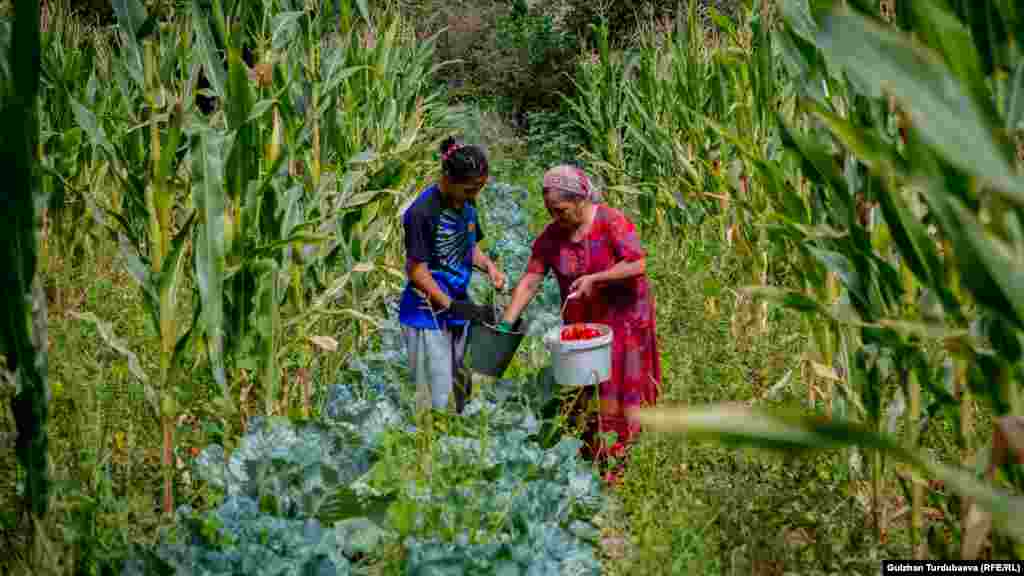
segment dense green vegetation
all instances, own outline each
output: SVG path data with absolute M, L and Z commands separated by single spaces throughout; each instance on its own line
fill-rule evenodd
M 637 2 L 635 13 L 593 2 L 407 2 L 239 0 L 75 4 L 50 0 L 33 26 L 36 1 L 5 3 L 0 22 L 4 118 L 25 131 L 3 141 L 13 186 L 4 245 L 14 297 L 5 309 L 0 447 L 1 573 L 161 573 L 187 565 L 196 573 L 449 574 L 876 573 L 881 558 L 1024 557 L 1024 404 L 1024 295 L 1024 13 L 1011 1 L 834 2 Z M 574 452 L 538 342 L 528 341 L 504 380 L 482 381 L 468 418 L 417 421 L 396 336 L 394 300 L 403 282 L 399 212 L 437 173 L 436 143 L 453 131 L 488 146 L 495 168 L 482 200 L 489 249 L 515 281 L 545 216 L 537 181 L 550 164 L 576 159 L 606 183 L 608 200 L 640 223 L 655 289 L 665 379 L 664 406 L 642 415 L 650 429 L 634 450 L 621 488 L 607 490 Z M 557 320 L 557 295 L 551 285 L 527 312 L 535 335 Z M 38 96 L 33 107 L 33 60 L 22 56 L 39 45 Z M 481 280 L 476 298 L 492 297 Z

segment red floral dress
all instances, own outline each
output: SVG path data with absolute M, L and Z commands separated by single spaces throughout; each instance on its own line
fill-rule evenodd
M 596 428 L 603 434 L 614 431 L 618 441 L 611 448 L 595 443 L 592 429 L 585 439 L 591 454 L 599 458 L 609 455 L 621 456 L 625 447 L 639 430 L 639 425 L 626 420 L 625 409 L 655 404 L 660 389 L 661 371 L 656 334 L 655 301 L 646 274 L 625 280 L 596 285 L 589 298 L 572 300 L 565 308 L 564 319 L 566 323 L 589 322 L 611 325 L 613 332 L 611 379 L 599 384 L 600 412 Z M 636 261 L 646 257 L 635 227 L 622 212 L 606 205 L 599 203 L 593 224 L 585 239 L 573 242 L 570 233 L 551 223 L 534 242 L 527 272 L 543 275 L 553 270 L 559 284 L 563 304 L 573 281 L 582 276 L 606 271 L 621 261 Z

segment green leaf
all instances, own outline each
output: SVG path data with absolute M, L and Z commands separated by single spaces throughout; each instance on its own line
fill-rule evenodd
M 180 286 L 180 274 L 184 260 L 184 247 L 187 239 L 191 234 L 193 224 L 195 220 L 196 212 L 192 212 L 186 222 L 172 240 L 171 249 L 160 273 L 158 291 L 161 297 L 166 293 L 172 310 L 177 310 L 177 293 Z
M 976 217 L 968 211 L 958 199 L 933 190 L 930 194 L 945 231 L 953 240 L 957 255 L 957 261 L 963 273 L 963 281 L 978 300 L 996 313 L 1011 321 L 1020 328 L 1024 328 L 1024 267 L 1018 254 L 996 237 L 988 233 Z
M 152 281 L 150 267 L 145 264 L 141 259 L 136 248 L 131 245 L 127 237 L 123 234 L 119 234 L 119 248 L 125 262 L 125 266 L 128 272 L 151 297 L 156 298 L 156 293 Z
M 367 24 L 372 30 L 373 24 L 371 18 L 367 0 L 356 0 L 356 4 L 358 9 L 361 16 Z
M 812 16 L 811 10 L 807 0 L 783 0 L 781 4 L 781 12 L 785 20 L 791 27 L 792 32 L 809 41 L 813 41 L 815 34 L 816 24 Z
M 804 294 L 799 292 L 768 286 L 747 286 L 740 289 L 741 291 L 754 297 L 768 299 L 778 303 L 784 307 L 803 312 L 813 312 L 821 314 L 827 317 L 832 316 L 824 305 Z
M 138 282 L 143 294 L 143 305 L 153 324 L 154 329 L 159 332 L 160 323 L 159 318 L 159 300 L 158 289 L 154 281 L 150 267 L 141 260 L 137 248 L 131 244 L 125 234 L 118 234 L 119 240 L 119 248 L 127 270 L 132 277 Z
M 120 27 L 124 31 L 123 64 L 134 83 L 140 89 L 144 87 L 144 69 L 142 52 L 137 38 L 139 30 L 143 27 L 148 17 L 144 6 L 140 0 L 111 0 Z
M 925 227 L 911 212 L 904 199 L 900 190 L 889 188 L 881 191 L 877 196 L 884 217 L 890 233 L 902 258 L 906 261 L 907 265 L 920 281 L 937 292 L 946 307 L 947 312 L 958 314 L 957 303 L 946 285 L 943 272 L 942 263 L 936 250 L 936 244 L 929 235 Z
M 116 157 L 113 147 L 104 130 L 97 120 L 96 116 L 88 109 L 81 104 L 72 96 L 70 101 L 75 119 L 79 126 L 89 137 L 93 145 L 103 151 L 109 160 L 113 161 Z
M 266 403 L 266 414 L 272 414 L 274 407 L 274 403 L 277 399 L 280 380 L 276 357 L 277 345 L 281 324 L 279 304 L 280 300 L 278 276 L 279 270 L 275 261 L 270 259 L 263 261 L 266 271 L 260 276 L 257 297 L 256 319 L 255 323 L 259 339 L 260 378 Z
M 223 60 L 219 54 L 211 32 L 208 19 L 202 17 L 203 13 L 199 6 L 199 0 L 193 0 L 193 16 L 192 20 L 195 37 L 193 48 L 197 62 L 201 62 L 213 92 L 218 98 L 222 99 L 226 96 L 227 73 Z
M 180 141 L 183 118 L 183 111 L 181 103 L 179 102 L 174 104 L 170 119 L 170 125 L 164 152 L 161 156 L 157 174 L 157 179 L 161 182 L 167 182 L 173 175 L 173 163 L 177 156 L 178 145 Z
M 201 135 L 198 149 L 193 151 L 193 165 L 194 177 L 192 193 L 199 214 L 200 224 L 195 244 L 196 279 L 199 288 L 209 357 L 215 380 L 226 395 L 227 389 L 223 355 L 224 315 L 223 311 L 225 252 L 225 235 L 224 222 L 226 206 L 225 165 L 234 143 L 233 134 L 227 134 L 207 128 Z
M 906 167 L 892 146 L 882 141 L 870 126 L 856 126 L 849 121 L 827 110 L 818 102 L 805 98 L 802 103 L 811 113 L 822 121 L 842 144 L 870 168 L 880 174 L 891 174 L 902 175 L 906 173 Z
M 134 38 L 143 27 L 147 19 L 147 12 L 144 5 L 141 0 L 112 0 L 111 4 L 116 15 L 119 25 Z
M 266 113 L 277 101 L 273 99 L 264 99 L 259 101 L 253 106 L 252 110 L 247 119 L 247 123 L 251 123 L 263 117 Z
M 259 246 L 254 252 L 260 256 L 269 258 L 276 254 L 281 249 L 291 246 L 297 249 L 301 249 L 303 245 L 310 245 L 324 243 L 332 239 L 331 235 L 318 234 L 307 232 L 298 232 L 280 240 L 275 240 Z
M 852 201 L 851 193 L 835 161 L 823 145 L 815 144 L 811 139 L 792 130 L 779 113 L 777 119 L 784 142 L 791 146 L 799 153 L 804 165 L 807 177 L 812 179 L 817 175 L 817 180 L 824 184 L 828 184 L 839 196 L 840 203 L 832 209 L 837 211 L 849 207 Z
M 171 365 L 176 365 L 178 361 L 186 351 L 188 346 L 192 339 L 192 336 L 197 332 L 197 328 L 201 322 L 202 306 L 194 306 L 193 311 L 192 318 L 185 331 L 178 339 L 174 347 L 172 354 Z
M 816 42 L 835 61 L 872 86 L 890 91 L 901 101 L 911 115 L 914 125 L 931 146 L 950 163 L 967 172 L 991 182 L 1009 200 L 1024 207 L 1024 185 L 1014 172 L 996 143 L 977 104 L 971 100 L 943 63 L 931 52 L 894 31 L 874 24 L 846 9 L 838 8 L 826 17 Z
M 272 46 L 275 51 L 281 51 L 290 43 L 299 30 L 298 20 L 305 14 L 301 11 L 288 11 L 276 14 L 273 18 L 271 28 Z
M 337 71 L 330 76 L 325 83 L 321 84 L 321 95 L 333 95 L 341 83 L 357 72 L 364 70 L 368 70 L 369 66 L 362 65 L 349 67 Z
M 990 130 L 996 126 L 999 120 L 999 115 L 989 89 L 981 58 L 976 47 L 976 39 L 972 39 L 971 31 L 950 11 L 945 3 L 931 0 L 920 0 L 913 2 L 907 2 L 905 6 L 907 12 L 911 12 L 916 22 L 913 31 L 922 38 L 925 44 L 943 55 L 945 63 L 969 93 Z
M 848 290 L 856 290 L 859 282 L 857 278 L 857 273 L 850 261 L 844 254 L 811 246 L 806 246 L 809 253 L 828 271 L 834 273 Z
M 1010 131 L 1019 130 L 1024 130 L 1024 58 L 1017 66 L 1013 76 L 1013 82 L 1007 91 L 1006 116 L 1006 129 Z

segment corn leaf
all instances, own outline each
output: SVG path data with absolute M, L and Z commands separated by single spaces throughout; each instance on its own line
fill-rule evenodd
M 107 157 L 111 161 L 115 160 L 116 156 L 112 145 L 103 128 L 99 123 L 94 113 L 80 103 L 72 96 L 70 100 L 72 111 L 78 124 L 81 128 L 88 136 L 93 146 L 101 150 Z
M 361 16 L 367 24 L 372 30 L 373 23 L 371 18 L 367 0 L 356 0 L 356 4 L 359 12 Z
M 224 223 L 226 206 L 225 165 L 233 145 L 233 135 L 207 129 L 201 135 L 198 150 L 193 150 L 193 169 L 195 176 L 192 193 L 197 206 L 200 220 L 195 246 L 196 279 L 200 293 L 209 359 L 215 380 L 225 393 L 227 389 L 223 353 L 223 339 L 224 323 L 223 302 L 225 267 L 225 234 Z
M 139 33 L 147 19 L 147 12 L 141 0 L 112 0 L 112 5 L 117 18 L 118 24 L 124 33 L 124 63 L 131 77 L 139 88 L 144 87 L 143 59 L 138 40 Z
M 260 378 L 264 392 L 266 414 L 272 414 L 279 386 L 278 369 L 276 355 L 277 341 L 281 325 L 279 287 L 278 277 L 279 269 L 274 260 L 262 260 L 255 265 L 265 271 L 259 276 L 255 325 L 259 340 L 259 352 Z
M 271 26 L 271 32 L 272 44 L 274 51 L 284 51 L 294 38 L 299 31 L 299 21 L 305 14 L 301 11 L 287 11 L 276 14 L 273 18 Z
M 199 0 L 193 0 L 192 20 L 195 36 L 195 41 L 193 45 L 196 61 L 201 63 L 214 94 L 221 99 L 225 98 L 227 81 L 227 72 L 222 59 L 214 42 L 208 19 L 203 17 L 203 12 L 199 6 Z
M 1018 64 L 1013 76 L 1013 83 L 1007 91 L 1007 101 L 1005 105 L 1006 115 L 1006 129 L 1011 131 L 1016 130 L 1024 130 L 1024 59 Z
M 988 234 L 976 216 L 970 213 L 959 200 L 930 188 L 930 197 L 945 231 L 952 238 L 957 255 L 957 260 L 963 271 L 963 281 L 978 301 L 1010 320 L 1019 328 L 1024 327 L 1024 267 L 1019 255 L 995 236 Z
M 873 87 L 882 87 L 896 95 L 909 111 L 915 126 L 926 140 L 944 158 L 956 167 L 993 183 L 1006 199 L 1024 207 L 1024 184 L 1014 173 L 1005 156 L 996 145 L 991 132 L 986 126 L 983 113 L 936 55 L 893 31 L 879 26 L 848 10 L 838 8 L 826 17 L 817 38 L 818 45 L 836 61 Z
M 186 241 L 191 235 L 193 224 L 195 220 L 196 212 L 192 211 L 186 222 L 172 240 L 169 253 L 157 278 L 158 282 L 158 293 L 162 296 L 167 293 L 170 310 L 177 310 L 177 296 L 181 283 L 181 271 L 183 267 Z
M 36 516 L 36 520 L 45 515 L 49 507 L 50 482 L 48 463 L 48 432 L 49 394 L 47 383 L 46 305 L 37 275 L 38 257 L 35 198 L 41 193 L 38 168 L 40 162 L 33 156 L 39 141 L 39 120 L 36 113 L 40 84 L 40 4 L 35 0 L 15 0 L 14 7 L 17 17 L 6 52 L 0 55 L 6 61 L 10 74 L 0 87 L 0 119 L 4 127 L 4 136 L 0 140 L 0 156 L 5 176 L 9 179 L 4 201 L 6 224 L 0 234 L 0 256 L 4 261 L 3 284 L 9 295 L 0 314 L 0 353 L 5 359 L 5 369 L 15 373 L 18 391 L 9 405 L 17 430 L 15 453 L 25 472 L 23 484 L 25 511 Z
M 768 286 L 749 286 L 741 288 L 741 291 L 755 297 L 768 299 L 778 303 L 784 307 L 803 312 L 812 312 L 820 314 L 826 317 L 830 317 L 831 315 L 826 306 L 804 294 L 799 292 Z

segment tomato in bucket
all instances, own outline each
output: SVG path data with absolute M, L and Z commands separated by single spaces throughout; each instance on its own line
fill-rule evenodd
M 575 324 L 570 326 L 563 328 L 560 335 L 562 341 L 574 341 L 587 340 L 600 337 L 602 334 L 598 329 L 587 326 L 583 324 Z
M 611 352 L 613 337 L 613 332 L 610 326 L 596 323 L 574 323 L 574 324 L 552 327 L 544 337 L 545 346 L 550 351 L 555 380 L 559 385 L 568 387 L 591 386 L 606 381 L 611 375 Z

